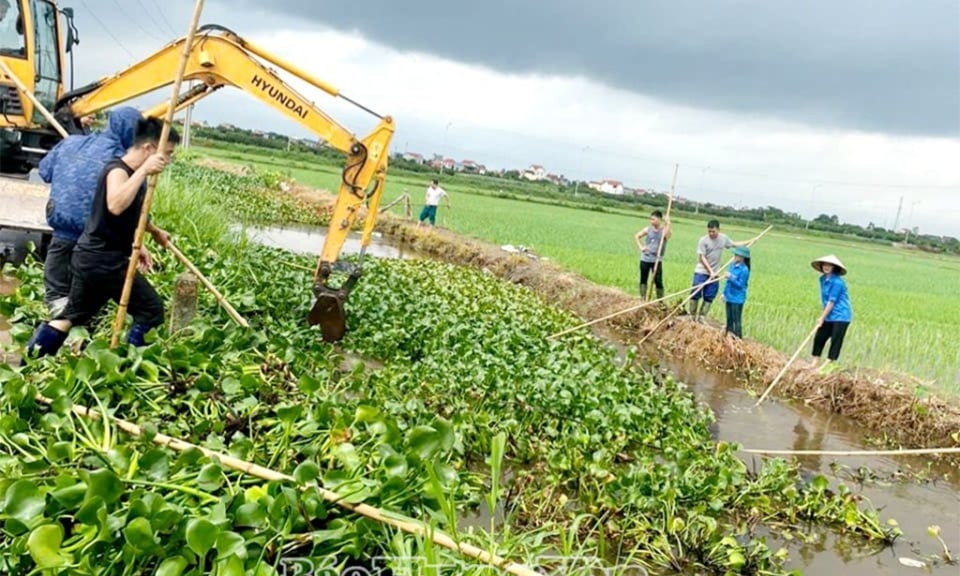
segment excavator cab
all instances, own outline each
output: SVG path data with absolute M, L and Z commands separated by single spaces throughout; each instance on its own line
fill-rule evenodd
M 339 341 L 347 330 L 344 305 L 362 270 L 339 259 L 340 252 L 355 220 L 366 210 L 361 247 L 361 262 L 373 232 L 389 160 L 389 146 L 396 129 L 392 117 L 379 114 L 342 94 L 340 90 L 220 25 L 208 24 L 199 27 L 192 45 L 188 48 L 183 81 L 197 84 L 161 105 L 142 112 L 149 117 L 165 117 L 170 107 L 179 112 L 227 85 L 242 90 L 315 134 L 324 146 L 340 151 L 346 157 L 333 212 L 314 275 L 312 288 L 316 301 L 306 317 L 310 326 L 319 325 L 324 341 Z M 63 85 L 63 58 L 78 42 L 70 8 L 59 10 L 53 0 L 0 0 L 0 17 L 0 55 L 6 67 L 69 134 L 80 132 L 80 119 L 168 86 L 174 82 L 187 38 L 176 39 L 118 73 L 65 92 Z M 0 171 L 26 175 L 61 138 L 29 98 L 18 89 L 17 84 L 0 71 L 0 153 L 4 166 Z M 336 98 L 343 99 L 379 120 L 371 132 L 360 139 L 277 75 L 279 69 Z M 347 279 L 339 286 L 330 285 L 334 271 L 347 272 Z
M 52 110 L 64 91 L 65 68 L 63 64 L 66 54 L 70 54 L 79 40 L 73 21 L 73 11 L 69 8 L 59 9 L 53 0 L 0 0 L 0 60 L 37 98 L 44 107 Z M 43 156 L 61 137 L 50 127 L 32 101 L 19 92 L 14 82 L 0 71 L 0 173 L 19 175 L 26 174 L 39 163 Z M 66 38 L 62 37 L 63 29 L 67 30 Z

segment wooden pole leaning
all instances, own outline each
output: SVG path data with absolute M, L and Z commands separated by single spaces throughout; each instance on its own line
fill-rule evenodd
M 813 338 L 820 327 L 815 327 L 806 337 L 789 360 L 783 367 L 755 404 L 755 406 L 759 406 L 780 380 L 786 372 L 790 365 L 794 362 L 801 352 L 807 345 L 811 338 Z
M 697 290 L 711 283 L 720 281 L 719 274 L 734 261 L 731 257 L 717 272 L 717 276 L 713 279 L 709 279 L 699 285 L 696 285 L 687 297 L 679 304 L 665 317 L 638 342 L 637 346 L 641 345 L 664 324 L 671 318 L 683 309 L 684 305 L 692 299 Z M 763 231 L 748 242 L 747 247 L 751 246 L 770 230 L 774 225 L 770 225 Z
M 659 245 L 657 250 L 656 257 L 653 268 L 651 272 L 652 276 L 648 285 L 647 293 L 643 295 L 646 300 L 650 300 L 655 282 L 656 274 L 662 258 L 662 250 L 665 240 L 665 231 L 661 233 Z M 669 222 L 669 218 L 673 200 L 678 172 L 679 164 L 675 164 L 675 171 L 672 182 L 670 194 L 668 198 L 668 204 L 665 216 L 664 221 Z
M 119 338 L 125 319 L 134 277 L 137 269 L 139 251 L 142 245 L 142 241 L 158 178 L 157 174 L 153 175 L 149 179 L 136 231 L 120 300 L 113 327 L 111 342 L 111 348 L 115 348 L 119 342 Z M 203 7 L 203 0 L 197 0 L 195 6 L 189 29 L 185 41 L 181 58 L 174 82 L 172 91 L 171 104 L 168 108 L 158 147 L 161 151 L 166 147 L 176 107 L 173 103 L 178 99 L 183 77 L 192 48 L 193 40 Z
M 394 527 L 408 533 L 431 539 L 436 544 L 502 569 L 508 573 L 520 576 L 540 576 L 539 572 L 469 544 L 456 541 L 448 535 L 430 528 L 412 519 L 407 519 L 366 504 L 352 504 L 343 500 L 342 496 L 317 485 L 316 488 L 325 500 L 353 512 Z M 282 481 L 297 484 L 302 491 L 314 486 L 299 484 L 295 478 L 286 474 L 178 439 L 157 432 L 151 440 L 156 444 L 178 451 L 198 450 L 206 456 L 215 458 L 225 467 L 268 481 Z M 143 437 L 143 429 L 135 424 L 110 415 L 109 420 L 120 429 L 136 437 Z M 85 406 L 73 404 L 71 409 L 74 414 L 92 420 L 100 420 L 105 416 Z M 37 393 L 35 400 L 47 405 L 52 405 L 53 400 Z
M 674 297 L 682 295 L 697 288 L 696 285 L 651 301 L 645 301 L 639 304 L 630 307 L 607 315 L 581 324 L 546 337 L 549 341 L 558 337 L 618 316 L 650 306 L 654 304 L 668 300 Z
M 55 118 L 28 88 L 12 71 L 4 61 L 0 58 L 0 70 L 13 81 L 17 87 L 34 105 L 51 125 L 63 138 L 67 138 L 69 134 Z
M 219 291 L 202 273 L 172 242 L 169 242 L 168 249 L 188 268 L 213 295 L 217 301 L 234 321 L 241 326 L 245 327 L 249 327 L 248 323 L 233 307 Z

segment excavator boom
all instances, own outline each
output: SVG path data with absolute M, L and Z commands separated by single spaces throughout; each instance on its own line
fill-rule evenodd
M 308 316 L 310 325 L 320 325 L 323 338 L 330 342 L 341 339 L 346 329 L 344 306 L 348 295 L 361 273 L 360 267 L 341 263 L 348 273 L 348 278 L 338 289 L 330 286 L 331 275 L 349 233 L 363 206 L 367 204 L 367 215 L 364 223 L 361 257 L 370 241 L 387 171 L 390 143 L 395 130 L 392 117 L 379 115 L 347 98 L 336 88 L 218 25 L 206 25 L 199 28 L 191 46 L 183 78 L 184 82 L 195 81 L 197 85 L 181 94 L 176 101 L 163 103 L 147 111 L 147 115 L 163 116 L 171 105 L 178 111 L 202 99 L 225 86 L 232 86 L 247 92 L 265 104 L 308 129 L 328 145 L 344 153 L 346 160 L 329 228 L 314 272 L 313 289 L 316 301 Z M 80 130 L 79 118 L 105 110 L 172 84 L 183 53 L 186 37 L 173 41 L 147 57 L 118 73 L 64 94 L 56 102 L 54 117 L 70 132 Z M 332 96 L 345 99 L 377 118 L 379 122 L 368 135 L 359 139 L 278 76 L 277 72 L 260 60 L 273 65 Z

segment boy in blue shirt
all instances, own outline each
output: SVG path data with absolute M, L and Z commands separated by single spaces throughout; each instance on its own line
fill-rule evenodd
M 822 274 L 820 279 L 821 304 L 824 308 L 817 320 L 817 331 L 814 338 L 812 354 L 814 358 L 812 366 L 816 367 L 827 341 L 831 342 L 828 354 L 828 361 L 821 369 L 822 374 L 833 371 L 841 350 L 848 327 L 852 319 L 852 309 L 846 284 L 841 277 L 846 274 L 847 270 L 835 255 L 829 255 L 813 261 L 810 266 Z
M 742 311 L 745 303 L 750 272 L 750 252 L 748 247 L 737 247 L 734 251 L 734 261 L 726 275 L 726 282 L 721 297 L 725 303 L 726 311 L 726 326 L 725 333 L 732 333 L 737 339 L 742 338 Z

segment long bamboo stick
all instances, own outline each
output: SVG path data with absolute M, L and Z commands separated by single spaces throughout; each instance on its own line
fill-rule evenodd
M 819 328 L 820 327 L 815 327 L 806 337 L 789 360 L 783 367 L 756 403 L 755 406 L 759 406 L 784 375 L 789 367 L 796 359 L 800 353 L 806 346 L 810 339 L 814 337 Z
M 656 255 L 656 259 L 652 271 L 652 277 L 647 289 L 647 293 L 643 296 L 648 300 L 650 299 L 655 282 L 656 274 L 662 258 L 662 250 L 666 237 L 666 229 L 661 234 L 660 240 Z M 665 222 L 669 222 L 670 213 L 672 205 L 679 166 L 678 162 L 675 166 L 675 171 L 672 182 L 670 194 L 668 198 L 668 204 L 666 213 L 664 218 Z
M 637 346 L 641 345 L 666 322 L 680 311 L 693 297 L 697 289 L 704 287 L 709 284 L 720 281 L 719 274 L 735 260 L 731 258 L 717 271 L 717 275 L 714 279 L 710 279 L 694 287 L 696 288 L 679 304 L 651 330 L 638 342 Z M 746 246 L 751 246 L 770 230 L 774 225 L 770 225 L 763 231 L 748 242 Z
M 784 455 L 836 456 L 891 456 L 937 454 L 943 454 L 960 453 L 960 447 L 945 447 L 941 448 L 906 449 L 894 450 L 851 450 L 847 451 L 839 450 L 775 450 L 741 449 L 737 451 L 741 452 L 755 454 Z
M 607 315 L 573 327 L 551 335 L 547 337 L 548 340 L 553 339 L 566 334 L 595 324 L 623 314 L 638 310 L 683 294 L 697 288 L 697 286 L 692 286 L 652 301 L 645 301 L 639 304 Z
M 190 270 L 213 295 L 218 302 L 236 323 L 244 327 L 249 327 L 248 323 L 233 307 L 219 291 L 202 273 L 172 242 L 169 242 L 167 248 L 172 251 L 177 258 Z
M 14 83 L 21 92 L 27 96 L 27 97 L 41 113 L 44 117 L 60 134 L 63 138 L 67 138 L 69 134 L 50 112 L 37 98 L 29 89 L 12 71 L 4 61 L 0 58 L 0 68 Z
M 116 347 L 119 341 L 120 332 L 124 323 L 132 286 L 138 263 L 138 255 L 142 242 L 158 178 L 158 175 L 152 175 L 149 180 L 134 238 L 134 240 L 119 304 L 114 323 L 111 341 L 111 348 Z M 179 64 L 172 90 L 171 104 L 168 109 L 158 145 L 158 151 L 162 152 L 165 148 L 168 140 L 183 77 L 192 48 L 194 35 L 199 23 L 203 5 L 203 0 L 196 0 L 195 7 Z
M 316 486 L 324 499 L 346 509 L 412 534 L 431 539 L 435 543 L 473 558 L 498 567 L 509 573 L 521 576 L 540 576 L 539 572 L 530 569 L 525 566 L 492 554 L 475 546 L 464 543 L 458 543 L 448 535 L 429 528 L 413 519 L 403 520 L 396 518 L 399 514 L 386 513 L 380 509 L 366 504 L 353 504 L 344 501 L 343 497 L 320 486 Z M 179 451 L 198 450 L 208 457 L 216 458 L 226 467 L 269 481 L 283 481 L 298 484 L 303 491 L 314 486 L 300 485 L 295 478 L 286 474 L 178 439 L 157 432 L 152 439 L 153 443 Z M 143 437 L 143 430 L 135 424 L 111 415 L 110 420 L 120 429 L 134 436 Z M 95 420 L 101 419 L 101 415 L 85 406 L 74 404 L 71 410 L 79 416 Z M 52 406 L 53 400 L 37 393 L 35 399 L 39 402 Z

